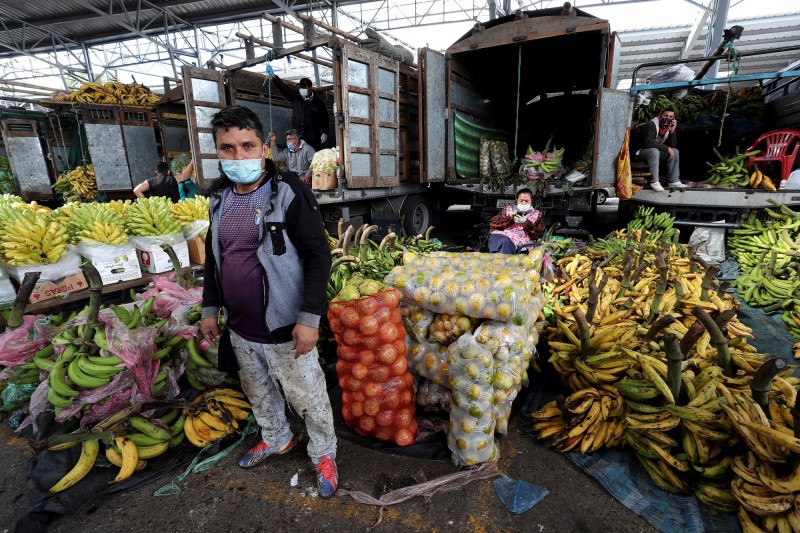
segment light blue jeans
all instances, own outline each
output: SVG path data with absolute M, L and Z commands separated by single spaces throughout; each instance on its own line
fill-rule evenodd
M 668 154 L 655 148 L 642 148 L 638 153 L 637 160 L 647 162 L 651 175 L 650 182 L 655 183 L 659 181 L 660 171 L 659 165 L 662 160 L 667 162 L 668 183 L 674 183 L 679 182 L 680 177 L 679 162 L 679 152 L 677 148 L 673 148 L 674 155 L 672 159 L 669 159 Z
M 252 406 L 255 418 L 261 428 L 262 440 L 271 447 L 282 447 L 293 437 L 285 412 L 285 402 L 305 419 L 309 438 L 308 455 L 316 465 L 322 456 L 336 453 L 336 437 L 334 429 L 332 410 L 327 392 L 325 377 L 318 360 L 318 353 L 316 347 L 296 360 L 291 343 L 279 344 L 265 344 L 248 341 L 231 330 L 231 341 L 240 368 L 239 377 L 242 387 Z M 281 387 L 286 397 L 286 402 L 281 392 Z

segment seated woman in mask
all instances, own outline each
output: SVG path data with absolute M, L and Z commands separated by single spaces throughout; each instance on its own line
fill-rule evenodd
M 312 173 L 310 166 L 312 160 L 315 153 L 315 149 L 302 140 L 300 132 L 295 129 L 291 129 L 286 132 L 286 148 L 279 148 L 276 144 L 276 136 L 274 132 L 269 132 L 269 138 L 272 155 L 272 160 L 276 162 L 284 161 L 289 171 L 295 172 L 302 181 L 311 186 L 311 177 Z
M 514 254 L 519 246 L 529 243 L 541 237 L 545 228 L 541 212 L 533 208 L 532 201 L 532 191 L 526 187 L 518 191 L 516 195 L 516 205 L 507 206 L 491 219 L 488 246 L 490 252 L 497 253 Z

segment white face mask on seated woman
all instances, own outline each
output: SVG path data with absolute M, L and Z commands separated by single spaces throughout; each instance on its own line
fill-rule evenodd
M 517 203 L 516 207 L 519 212 L 527 213 L 528 212 L 532 210 L 533 210 L 533 206 L 530 204 L 523 204 Z

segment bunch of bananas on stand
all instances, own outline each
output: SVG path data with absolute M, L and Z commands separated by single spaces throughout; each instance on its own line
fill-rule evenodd
M 58 262 L 67 251 L 67 246 L 69 238 L 66 226 L 53 219 L 51 211 L 46 208 L 41 208 L 34 203 L 29 205 L 25 204 L 0 205 L 0 255 L 8 266 L 19 266 L 37 264 L 52 264 Z
M 178 233 L 182 230 L 173 218 L 171 212 L 173 203 L 170 199 L 165 197 L 154 196 L 147 198 L 139 198 L 128 207 L 125 214 L 128 235 L 145 236 L 157 236 Z
M 737 154 L 728 158 L 723 157 L 715 148 L 711 148 L 720 161 L 714 164 L 706 162 L 710 169 L 706 184 L 728 187 L 737 187 L 746 188 L 751 186 L 751 178 L 746 165 L 747 158 L 757 155 L 761 152 L 757 150 L 740 154 L 739 155 L 737 146 Z M 766 189 L 766 182 L 764 186 Z
M 93 203 L 91 204 L 81 204 L 73 210 L 69 223 L 69 231 L 74 241 L 89 240 L 105 244 L 114 245 L 124 244 L 129 240 L 124 230 L 125 225 L 122 217 L 108 204 Z
M 171 207 L 171 213 L 174 220 L 182 227 L 192 222 L 199 220 L 209 220 L 209 201 L 208 197 L 202 196 L 196 196 L 192 198 L 183 199 L 176 203 L 173 203 Z
M 655 214 L 653 207 L 638 206 L 632 219 L 624 229 L 614 231 L 605 238 L 594 241 L 589 245 L 589 253 L 595 256 L 601 256 L 612 253 L 623 254 L 627 246 L 626 239 L 632 238 L 642 244 L 649 243 L 654 244 L 660 241 L 677 242 L 680 231 L 674 227 L 674 218 L 666 212 Z
M 750 188 L 758 188 L 760 187 L 772 192 L 774 192 L 777 190 L 775 185 L 771 179 L 760 171 L 761 170 L 756 169 L 750 176 L 749 185 Z
M 53 189 L 64 197 L 66 201 L 83 200 L 90 200 L 98 195 L 97 183 L 93 164 L 89 164 L 84 166 L 79 166 L 74 169 L 62 173 L 53 185 Z

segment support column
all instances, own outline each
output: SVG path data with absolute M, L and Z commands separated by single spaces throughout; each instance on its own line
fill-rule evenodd
M 721 42 L 723 38 L 723 33 L 728 21 L 728 15 L 730 4 L 730 0 L 713 0 L 712 6 L 713 10 L 709 22 L 708 36 L 706 46 L 706 54 L 711 56 Z M 719 69 L 720 62 L 716 61 L 710 68 L 705 77 L 708 78 L 717 78 Z

